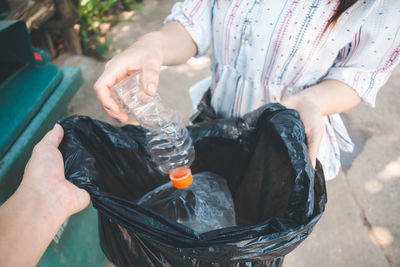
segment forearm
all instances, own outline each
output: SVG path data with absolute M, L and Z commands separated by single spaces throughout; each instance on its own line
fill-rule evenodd
M 38 262 L 63 222 L 66 218 L 61 210 L 54 209 L 53 203 L 47 203 L 48 199 L 38 195 L 29 190 L 19 190 L 0 207 L 0 266 L 35 266 Z
M 289 99 L 290 102 L 295 102 L 300 99 L 306 99 L 313 102 L 317 106 L 320 111 L 321 115 L 329 115 L 346 111 L 354 107 L 360 103 L 361 99 L 355 90 L 346 84 L 337 80 L 325 80 L 320 83 L 316 85 L 306 89 L 300 92 Z
M 178 65 L 186 62 L 197 53 L 197 47 L 191 37 L 182 24 L 176 21 L 172 21 L 164 25 L 159 31 L 155 31 L 147 34 L 140 38 L 137 43 L 145 45 L 149 45 L 150 44 L 154 45 L 159 46 L 158 49 L 160 49 L 162 57 L 163 65 L 169 66 L 174 65 Z
M 361 102 L 360 98 L 353 88 L 350 87 L 346 84 L 336 80 L 325 80 L 318 84 L 301 91 L 284 99 L 280 103 L 290 109 L 294 109 L 298 111 L 305 128 L 307 146 L 312 164 L 315 167 L 321 141 L 324 134 L 324 129 L 322 116 L 343 112 L 352 108 Z

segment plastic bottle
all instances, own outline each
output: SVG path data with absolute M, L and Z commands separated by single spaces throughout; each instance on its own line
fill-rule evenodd
M 123 110 L 128 114 L 133 114 L 142 127 L 148 130 L 147 137 L 149 150 L 153 160 L 163 172 L 169 174 L 171 180 L 174 186 L 178 188 L 184 188 L 190 185 L 193 180 L 190 167 L 194 159 L 194 150 L 191 139 L 183 122 L 175 111 L 164 106 L 159 95 L 152 97 L 146 95 L 140 86 L 139 77 L 140 74 L 135 74 L 119 82 L 113 89 L 114 98 L 118 101 Z
M 183 224 L 200 233 L 236 225 L 235 220 L 234 204 L 228 187 L 225 179 L 215 174 L 208 172 L 193 174 L 193 184 L 187 188 L 181 189 L 176 189 L 170 182 L 162 185 L 143 196 L 138 202 L 139 205 L 149 208 L 158 213 L 179 223 Z
M 118 83 L 113 89 L 114 96 L 124 111 L 135 116 L 136 120 L 148 131 L 147 135 L 148 147 L 153 160 L 164 173 L 168 173 L 172 183 L 164 184 L 145 195 L 138 203 L 163 215 L 187 226 L 200 233 L 226 227 L 235 226 L 235 216 L 232 198 L 225 180 L 220 176 L 210 173 L 202 173 L 192 176 L 190 166 L 194 159 L 194 150 L 191 139 L 184 124 L 175 111 L 167 108 L 162 104 L 159 95 L 152 97 L 147 96 L 140 87 L 139 74 L 128 77 Z

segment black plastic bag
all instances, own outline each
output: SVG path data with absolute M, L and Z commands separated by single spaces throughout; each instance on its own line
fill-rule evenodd
M 186 227 L 135 204 L 136 200 L 159 185 L 168 182 L 168 178 L 152 162 L 145 145 L 145 130 L 141 127 L 129 125 L 119 128 L 85 117 L 72 116 L 61 121 L 65 133 L 60 148 L 64 158 L 67 179 L 90 193 L 92 202 L 99 213 L 99 227 L 101 247 L 109 260 L 119 266 L 281 266 L 283 258 L 308 236 L 324 210 L 326 199 L 326 190 L 322 169 L 319 163 L 315 172 L 308 157 L 303 126 L 297 111 L 286 109 L 279 104 L 269 104 L 239 119 L 222 119 L 191 126 L 189 130 L 195 146 L 196 158 L 192 166 L 192 172 L 210 171 L 226 178 L 233 197 L 238 226 L 199 234 Z

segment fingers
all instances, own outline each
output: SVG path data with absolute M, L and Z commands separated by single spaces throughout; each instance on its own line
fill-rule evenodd
M 309 151 L 309 155 L 313 166 L 315 169 L 316 163 L 316 159 L 318 155 L 320 146 L 324 132 L 323 134 L 323 131 L 317 130 L 313 130 L 315 131 L 310 131 L 310 133 L 306 134 L 307 138 L 307 147 Z
M 86 190 L 79 188 L 72 184 L 75 188 L 76 190 L 72 191 L 74 192 L 75 205 L 72 207 L 71 214 L 71 215 L 78 212 L 82 210 L 88 206 L 90 202 L 90 196 L 88 192 Z
M 113 86 L 115 86 L 118 82 L 126 77 L 131 74 L 137 73 L 140 69 L 140 67 L 136 65 L 129 65 L 126 69 L 122 68 L 114 68 L 108 62 L 104 72 L 99 78 L 94 85 L 94 89 L 100 102 L 106 111 L 108 115 L 122 122 L 128 122 L 128 115 L 123 111 L 120 108 L 116 102 L 112 97 L 111 91 Z M 159 73 L 161 63 L 157 63 L 157 60 L 148 60 L 142 67 L 142 72 L 141 79 L 143 88 L 148 88 L 144 91 L 149 95 L 152 96 L 156 95 L 157 87 L 158 83 Z
M 154 97 L 149 95 L 144 92 L 144 91 L 141 90 L 137 92 L 136 95 L 138 98 L 142 103 L 146 103 L 146 104 L 152 101 Z
M 119 81 L 125 78 L 128 74 L 133 73 L 137 71 L 137 67 L 131 66 L 126 69 L 122 67 L 116 68 L 112 66 L 112 61 L 106 64 L 105 70 L 96 82 L 94 86 L 94 90 L 96 91 L 98 99 L 106 111 L 109 116 L 118 120 L 122 122 L 126 122 L 128 120 L 128 116 L 125 112 L 121 110 L 119 106 L 113 98 L 111 93 L 112 87 L 116 85 Z
M 112 87 L 116 85 L 121 80 L 128 76 L 141 71 L 140 80 L 141 86 L 145 94 L 142 98 L 144 102 L 148 101 L 149 96 L 152 97 L 157 94 L 157 89 L 161 64 L 161 60 L 159 60 L 153 56 L 137 52 L 133 54 L 131 50 L 125 57 L 119 56 L 107 63 L 104 72 L 98 79 L 94 85 L 94 89 L 100 102 L 106 111 L 108 115 L 123 122 L 128 121 L 128 116 L 120 107 L 112 96 Z
M 111 90 L 114 85 L 121 79 L 126 76 L 127 72 L 125 69 L 108 68 L 106 67 L 103 73 L 94 84 L 94 89 L 100 102 L 106 110 L 113 113 L 115 118 L 121 112 L 120 108 L 111 95 Z
M 78 187 L 69 181 L 65 179 L 62 181 L 55 184 L 54 187 L 53 192 L 58 192 L 58 194 L 49 193 L 49 196 L 56 196 L 65 212 L 66 216 L 70 216 L 82 210 L 88 206 L 90 202 L 90 196 L 87 191 L 83 189 Z
M 40 143 L 45 143 L 51 145 L 55 147 L 58 147 L 63 137 L 64 133 L 63 129 L 59 124 L 55 124 L 55 125 L 52 130 L 47 133 L 41 141 Z
M 105 110 L 109 116 L 122 122 L 126 122 L 128 120 L 128 116 L 125 112 L 121 110 L 122 111 L 118 114 L 116 114 L 110 110 L 104 107 Z
M 141 79 L 142 87 L 145 93 L 150 96 L 154 96 L 157 94 L 157 90 L 161 65 L 161 62 L 157 60 L 150 59 L 143 64 L 142 68 L 142 72 Z

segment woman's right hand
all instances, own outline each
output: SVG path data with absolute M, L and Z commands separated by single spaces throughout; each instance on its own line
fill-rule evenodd
M 124 51 L 114 57 L 108 62 L 106 63 L 104 71 L 95 83 L 94 88 L 101 103 L 106 111 L 110 116 L 123 122 L 127 122 L 128 118 L 126 113 L 122 111 L 111 95 L 111 89 L 120 81 L 130 75 L 137 72 L 141 71 L 141 85 L 145 93 L 150 96 L 156 95 L 158 85 L 160 69 L 163 63 L 162 34 L 158 32 L 152 32 L 144 36 Z

